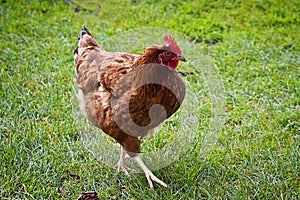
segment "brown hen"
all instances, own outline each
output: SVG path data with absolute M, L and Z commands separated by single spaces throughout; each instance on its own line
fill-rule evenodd
M 134 159 L 144 172 L 151 188 L 153 188 L 152 180 L 167 188 L 167 184 L 157 178 L 146 166 L 139 155 L 140 151 L 141 139 L 146 136 L 149 130 L 153 129 L 178 110 L 185 96 L 185 87 L 183 82 L 174 69 L 178 66 L 178 60 L 185 61 L 180 49 L 173 38 L 169 36 L 162 38 L 166 41 L 166 45 L 152 45 L 146 48 L 141 55 L 137 55 L 119 52 L 107 52 L 97 43 L 87 28 L 83 27 L 79 39 L 78 46 L 74 52 L 74 57 L 76 65 L 76 82 L 79 88 L 78 96 L 80 101 L 81 109 L 86 117 L 95 125 L 100 128 L 107 134 L 116 140 L 122 147 L 120 159 L 118 163 L 118 170 L 123 169 L 126 173 L 125 156 L 128 155 Z

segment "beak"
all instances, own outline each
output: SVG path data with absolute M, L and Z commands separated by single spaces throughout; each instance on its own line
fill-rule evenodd
M 183 56 L 178 54 L 177 57 L 177 59 L 182 61 L 185 62 L 186 60 Z

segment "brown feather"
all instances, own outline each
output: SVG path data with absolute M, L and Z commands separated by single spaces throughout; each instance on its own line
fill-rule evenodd
M 185 95 L 185 87 L 183 82 L 173 69 L 159 65 L 157 57 L 159 53 L 168 47 L 154 45 L 149 47 L 140 56 L 132 54 L 116 52 L 107 52 L 102 49 L 88 31 L 83 29 L 78 44 L 78 50 L 74 52 L 74 57 L 76 65 L 76 82 L 80 89 L 78 96 L 81 102 L 81 108 L 85 115 L 91 122 L 113 138 L 123 146 L 126 151 L 132 152 L 131 157 L 140 152 L 140 146 L 141 142 L 139 137 L 144 137 L 150 129 L 152 129 L 169 117 L 180 107 Z M 157 104 L 162 106 L 165 109 L 161 109 Z

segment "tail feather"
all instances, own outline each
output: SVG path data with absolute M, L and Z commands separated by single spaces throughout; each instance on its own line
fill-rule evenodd
M 94 48 L 97 48 L 101 50 L 104 50 L 96 41 L 93 37 L 92 35 L 84 25 L 81 30 L 80 36 L 78 38 L 78 45 L 76 49 L 75 49 L 73 53 L 74 53 L 74 58 L 76 65 L 82 56 L 84 52 L 91 50 Z
M 85 27 L 87 26 L 83 26 L 81 30 L 81 37 L 86 34 L 87 34 L 91 36 L 93 35 L 88 31 L 89 30 Z
M 84 25 L 81 30 L 80 36 L 78 38 L 78 45 L 76 49 L 74 50 L 74 54 L 78 54 L 79 49 L 82 48 L 93 47 L 97 47 L 101 49 L 102 50 L 103 50 L 93 37 L 92 35 Z
M 76 54 L 77 56 L 78 52 L 78 46 L 77 46 L 73 53 L 75 55 Z

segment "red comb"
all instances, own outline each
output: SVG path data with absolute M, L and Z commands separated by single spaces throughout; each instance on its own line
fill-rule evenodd
M 162 38 L 167 42 L 167 46 L 168 46 L 173 49 L 176 53 L 181 55 L 181 51 L 177 44 L 176 45 L 176 41 L 171 36 L 167 35 Z

